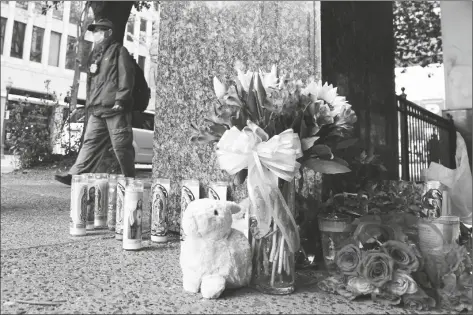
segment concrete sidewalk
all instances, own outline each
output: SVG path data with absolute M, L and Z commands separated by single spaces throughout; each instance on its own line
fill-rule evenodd
M 219 300 L 203 300 L 199 294 L 194 295 L 183 292 L 179 262 L 179 241 L 175 237 L 167 244 L 159 245 L 145 241 L 145 248 L 134 253 L 122 250 L 121 243 L 114 239 L 113 232 L 99 231 L 81 238 L 71 238 L 68 233 L 70 188 L 53 181 L 52 174 L 32 173 L 26 174 L 2 174 L 1 195 L 1 313 L 82 314 L 92 313 L 117 314 L 210 313 L 215 314 L 260 313 L 373 314 L 410 314 L 403 308 L 375 304 L 367 299 L 349 303 L 342 296 L 326 294 L 318 290 L 315 283 L 323 277 L 323 273 L 312 271 L 298 272 L 297 289 L 294 294 L 285 296 L 264 295 L 249 288 L 227 291 Z M 25 304 L 21 301 L 59 301 L 56 306 Z

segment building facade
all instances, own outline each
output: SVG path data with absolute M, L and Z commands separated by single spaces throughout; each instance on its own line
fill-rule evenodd
M 2 91 L 5 91 L 5 83 L 8 79 L 12 85 L 10 90 L 9 99 L 14 100 L 29 95 L 32 102 L 38 101 L 45 93 L 56 93 L 61 105 L 66 105 L 63 101 L 72 84 L 74 74 L 75 54 L 75 46 L 77 35 L 77 25 L 85 1 L 65 1 L 47 11 L 46 14 L 42 14 L 41 1 L 1 1 L 1 51 Z M 152 7 L 138 12 L 133 7 L 124 37 L 124 45 L 129 51 L 143 70 L 151 90 L 152 98 L 149 103 L 149 109 L 154 110 L 154 98 L 155 85 L 150 74 L 151 60 L 149 52 L 151 45 L 153 24 L 157 16 Z M 80 83 L 78 95 L 79 103 L 85 104 L 85 91 L 86 69 L 84 65 L 81 69 Z M 92 47 L 92 33 L 87 31 L 85 35 L 86 42 L 83 55 L 81 56 L 82 64 L 86 64 L 87 57 Z M 93 21 L 93 13 L 90 9 L 88 20 Z M 50 82 L 47 89 L 45 81 Z

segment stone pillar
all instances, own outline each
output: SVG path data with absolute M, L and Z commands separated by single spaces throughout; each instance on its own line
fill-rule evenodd
M 140 22 L 141 18 L 139 13 L 138 12 L 135 14 L 134 25 L 133 44 L 133 50 L 134 58 L 138 63 L 138 59 L 140 48 Z
M 153 25 L 152 32 L 152 38 L 150 44 L 149 50 L 150 58 L 150 67 L 149 78 L 148 83 L 151 90 L 151 98 L 149 104 L 149 108 L 154 109 L 156 102 L 157 77 L 159 74 L 159 70 L 157 66 L 158 57 L 159 53 L 159 40 L 160 18 L 160 4 L 158 4 L 157 11 L 153 16 L 152 25 Z
M 8 12 L 8 17 L 7 22 L 5 28 L 5 34 L 3 52 L 3 56 L 5 57 L 9 57 L 11 52 L 12 37 L 14 22 L 15 15 L 16 3 L 15 1 L 11 1 L 7 4 L 9 5 Z
M 441 18 L 443 57 L 445 77 L 445 108 L 444 115 L 448 114 L 452 116 L 457 129 L 466 142 L 471 166 L 472 160 L 472 69 L 472 2 L 454 1 L 441 1 Z
M 46 16 L 46 25 L 44 33 L 43 45 L 42 52 L 42 62 L 43 66 L 47 67 L 48 65 L 49 53 L 50 43 L 51 33 L 53 14 L 53 10 L 48 10 Z
M 0 154 L 2 159 L 4 158 L 4 145 L 5 137 L 4 132 L 5 134 L 5 129 L 4 124 L 5 126 L 5 120 L 6 104 L 7 92 L 2 83 L 1 88 L 1 95 L 0 102 L 1 100 L 0 107 L 0 119 L 1 124 L 0 127 L 0 150 L 1 150 Z
M 64 5 L 63 10 L 63 28 L 60 45 L 59 60 L 59 65 L 58 65 L 60 69 L 65 69 L 66 56 L 67 50 L 67 43 L 70 23 L 69 22 L 71 6 L 71 2 L 67 1 L 64 1 L 63 4 Z
M 32 39 L 34 16 L 34 9 L 35 3 L 33 2 L 29 2 L 28 5 L 28 17 L 27 24 L 25 30 L 24 48 L 23 51 L 23 60 L 29 61 L 30 57 L 31 49 Z
M 447 109 L 471 109 L 472 105 L 472 6 L 472 2 L 456 1 L 440 1 L 441 9 L 441 18 L 442 38 L 445 80 L 445 94 L 446 98 L 445 103 Z
M 147 19 L 146 22 L 146 47 L 148 51 L 144 69 L 145 78 L 149 84 L 150 80 L 150 72 L 151 66 L 150 68 L 151 63 L 149 51 L 150 45 L 151 47 L 152 37 L 152 32 L 153 22 L 151 19 Z
M 157 66 L 156 103 L 153 173 L 153 177 L 171 178 L 170 209 L 171 230 L 176 230 L 180 214 L 180 206 L 179 202 L 182 179 L 196 179 L 200 181 L 200 197 L 207 197 L 207 186 L 211 181 L 225 180 L 231 183 L 231 177 L 219 169 L 216 159 L 213 145 L 204 146 L 188 143 L 192 133 L 191 123 L 201 124 L 203 118 L 211 115 L 213 106 L 217 101 L 213 89 L 213 77 L 217 76 L 222 82 L 236 76 L 235 64 L 238 60 L 252 70 L 270 71 L 272 64 L 278 64 L 280 70 L 286 73 L 292 72 L 294 76 L 304 81 L 310 76 L 320 76 L 314 63 L 314 45 L 310 44 L 314 36 L 314 1 L 287 2 L 267 1 L 252 2 L 172 1 L 165 1 L 160 4 L 159 50 Z M 241 201 L 246 195 L 245 186 L 230 186 L 229 200 Z
M 395 95 L 393 13 L 392 2 L 376 1 L 321 1 L 321 39 L 322 61 L 322 79 L 338 87 L 339 94 L 345 96 L 359 117 L 355 133 L 367 151 L 373 146 L 374 153 L 380 155 L 383 162 L 388 169 L 388 175 L 390 179 L 397 179 L 399 171 L 397 116 L 397 107 Z M 350 160 L 355 152 L 343 157 Z

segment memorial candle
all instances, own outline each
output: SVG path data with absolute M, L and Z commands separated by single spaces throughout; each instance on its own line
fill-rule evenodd
M 128 250 L 137 250 L 142 248 L 142 226 L 143 204 L 143 194 L 144 186 L 142 181 L 138 180 L 134 180 L 125 187 L 123 233 L 123 249 Z
M 87 175 L 73 175 L 72 178 L 71 190 L 70 225 L 70 235 L 75 236 L 81 236 L 86 235 L 87 204 L 87 195 L 88 191 L 87 186 Z

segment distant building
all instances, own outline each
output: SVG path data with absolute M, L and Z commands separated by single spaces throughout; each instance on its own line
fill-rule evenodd
M 49 92 L 54 92 L 59 96 L 60 104 L 65 105 L 63 100 L 72 85 L 75 54 L 74 46 L 77 35 L 77 24 L 84 1 L 65 1 L 59 4 L 58 8 L 53 8 L 47 11 L 46 15 L 41 14 L 41 1 L 1 1 L 1 56 L 2 86 L 9 77 L 13 83 L 9 96 L 9 100 L 16 100 L 27 94 L 30 96 L 29 101 L 34 103 L 45 97 L 45 81 L 50 79 Z M 155 86 L 150 80 L 151 59 L 149 54 L 152 38 L 152 25 L 157 13 L 152 8 L 138 12 L 133 8 L 125 31 L 124 45 L 134 57 L 143 70 L 152 92 L 152 98 L 149 103 L 149 109 L 154 110 Z M 80 103 L 85 104 L 85 88 L 86 70 L 84 66 L 81 75 L 78 97 Z M 87 57 L 92 47 L 92 34 L 88 31 L 85 36 L 86 42 L 85 50 L 82 57 L 82 64 L 86 64 Z M 90 11 L 89 18 L 93 21 L 93 13 Z
M 407 99 L 428 110 L 438 115 L 442 116 L 442 110 L 446 109 L 445 106 L 445 89 L 444 68 L 443 64 L 433 64 L 425 67 L 417 66 L 402 68 L 395 68 L 395 76 L 396 94 L 402 94 L 401 88 L 405 88 L 405 92 L 407 95 Z

